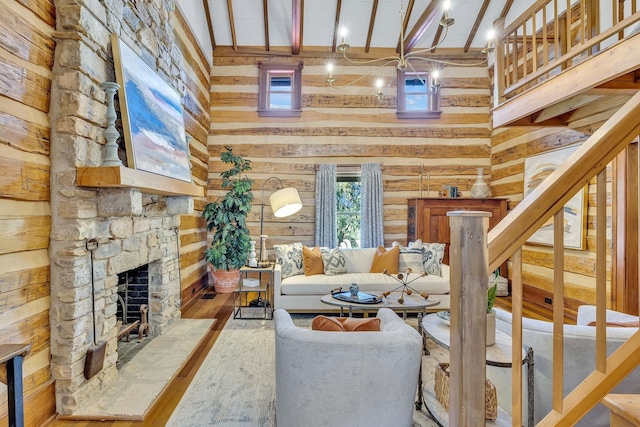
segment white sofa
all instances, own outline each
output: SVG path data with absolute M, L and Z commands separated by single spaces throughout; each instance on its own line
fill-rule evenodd
M 381 321 L 381 332 L 335 332 L 317 331 L 295 327 L 287 310 L 275 310 L 274 315 L 276 342 L 275 356 L 276 398 L 276 419 L 278 427 L 323 426 L 334 427 L 411 426 L 421 357 L 421 335 L 388 308 L 381 308 L 376 315 Z
M 363 249 L 341 249 L 346 261 L 347 274 L 333 275 L 319 274 L 307 276 L 300 274 L 288 277 L 283 279 L 281 266 L 276 264 L 274 270 L 274 309 L 284 309 L 290 311 L 330 312 L 339 310 L 339 308 L 322 303 L 320 299 L 323 295 L 329 294 L 333 289 L 341 288 L 346 292 L 352 283 L 357 283 L 361 292 L 376 292 L 392 290 L 401 284 L 383 273 L 369 273 L 376 248 L 365 248 Z M 419 292 L 426 292 L 431 295 L 441 295 L 449 293 L 449 266 L 442 264 L 441 269 L 441 276 L 429 275 L 418 279 L 409 285 Z M 410 278 L 417 276 L 423 271 L 411 274 Z
M 595 369 L 595 327 L 585 325 L 596 318 L 594 306 L 581 306 L 578 310 L 578 325 L 564 325 L 564 370 L 563 387 L 565 396 L 589 375 Z M 534 420 L 537 424 L 551 409 L 553 357 L 553 323 L 523 317 L 523 344 L 525 348 L 534 348 Z M 505 408 L 511 408 L 511 371 L 507 369 L 494 369 L 490 374 L 488 369 L 487 374 L 496 385 L 500 404 Z M 609 410 L 599 403 L 575 425 L 592 427 L 609 426 Z M 611 354 L 616 349 L 629 337 L 639 329 L 636 328 L 607 327 L 607 355 Z M 640 368 L 637 368 L 613 390 L 617 393 L 640 393 Z M 496 308 L 496 327 L 511 335 L 512 314 Z M 607 322 L 625 322 L 639 318 L 614 311 L 607 310 Z M 523 406 L 526 410 L 526 390 L 523 394 Z M 526 383 L 526 367 L 523 371 L 523 382 Z

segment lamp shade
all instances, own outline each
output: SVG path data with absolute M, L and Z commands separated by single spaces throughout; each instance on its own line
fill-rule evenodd
M 275 217 L 287 217 L 299 211 L 302 207 L 301 199 L 296 189 L 291 187 L 287 188 L 284 188 L 275 192 L 268 198 Z

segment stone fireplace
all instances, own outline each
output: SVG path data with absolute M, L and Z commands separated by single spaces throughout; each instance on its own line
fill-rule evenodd
M 51 99 L 60 101 L 50 106 L 49 117 L 51 124 L 51 239 L 49 251 L 51 268 L 50 317 L 51 339 L 51 369 L 55 382 L 58 414 L 70 415 L 117 378 L 118 275 L 147 265 L 148 275 L 149 335 L 159 335 L 180 316 L 181 294 L 179 252 L 180 215 L 193 213 L 194 198 L 160 188 L 154 193 L 152 179 L 139 186 L 135 182 L 116 188 L 78 185 L 78 168 L 101 166 L 104 154 L 106 119 L 106 98 L 101 82 L 116 81 L 109 34 L 115 32 L 124 40 L 167 81 L 182 94 L 185 90 L 181 51 L 174 41 L 171 14 L 174 7 L 173 0 L 111 0 L 99 1 L 55 0 L 57 21 L 55 61 L 53 69 Z M 83 372 L 87 350 L 93 342 L 94 305 L 97 341 L 107 343 L 103 369 L 91 379 L 86 379 Z M 125 146 L 121 137 L 118 142 L 123 152 Z M 89 246 L 87 242 L 97 242 L 97 247 Z

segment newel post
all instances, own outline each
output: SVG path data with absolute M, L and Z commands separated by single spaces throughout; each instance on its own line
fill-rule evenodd
M 487 233 L 491 213 L 475 211 L 454 211 L 446 213 L 450 220 L 451 237 L 449 258 L 450 262 L 451 306 L 450 377 L 450 392 L 449 425 L 462 427 L 485 426 L 485 387 L 486 367 L 485 363 L 486 345 L 486 313 L 487 309 L 488 261 Z

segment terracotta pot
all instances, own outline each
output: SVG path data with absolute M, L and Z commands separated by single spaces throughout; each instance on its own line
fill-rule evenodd
M 217 293 L 230 293 L 237 289 L 239 283 L 240 275 L 240 271 L 237 269 L 228 271 L 222 270 L 211 271 L 211 275 L 214 284 L 214 288 Z

